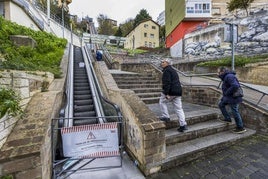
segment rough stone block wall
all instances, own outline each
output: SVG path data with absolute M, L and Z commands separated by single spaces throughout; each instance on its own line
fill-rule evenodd
M 255 107 L 249 104 L 244 102 L 240 106 L 241 115 L 245 124 L 245 126 L 255 130 L 260 133 L 267 134 L 268 132 L 268 113 L 265 111 L 258 109 Z
M 240 104 L 240 106 L 239 110 L 242 118 L 246 127 L 253 129 L 260 133 L 267 134 L 268 130 L 268 112 L 257 108 L 244 101 L 244 102 Z M 199 87 L 182 87 L 184 88 L 183 93 L 183 101 L 185 101 L 202 105 L 205 105 L 218 108 L 218 103 L 221 97 L 221 92 L 211 88 Z
M 162 75 L 161 76 L 160 70 L 156 69 L 155 67 L 150 64 L 146 63 L 125 63 L 121 64 L 121 70 L 124 71 L 128 71 L 144 74 L 149 74 L 155 77 L 160 80 Z
M 214 107 L 218 107 L 218 103 L 220 99 L 221 94 L 220 92 L 210 88 L 200 87 L 196 87 L 184 86 L 183 88 L 183 92 L 182 99 L 187 102 L 204 105 Z
M 0 87 L 12 88 L 13 89 L 19 94 L 22 100 L 19 104 L 24 108 L 25 108 L 27 104 L 35 93 L 41 90 L 42 82 L 47 79 L 51 80 L 54 76 L 49 73 L 41 72 L 39 72 L 39 75 L 31 74 L 28 73 L 23 71 L 1 71 L 0 74 Z M 14 118 L 10 116 L 7 116 L 0 119 L 0 150 L 6 139 L 8 135 L 9 135 L 18 119 L 19 118 Z
M 1 148 L 5 142 L 7 138 L 7 137 L 10 133 L 12 130 L 18 119 L 14 117 L 12 117 L 6 114 L 6 115 L 3 116 L 0 120 L 0 150 Z

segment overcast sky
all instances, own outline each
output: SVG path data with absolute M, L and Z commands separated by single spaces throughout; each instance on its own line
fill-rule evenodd
M 70 14 L 74 15 L 78 15 L 79 18 L 84 17 L 88 15 L 88 16 L 92 18 L 95 23 L 95 25 L 97 25 L 96 18 L 97 18 L 99 14 L 103 14 L 107 16 L 109 18 L 115 20 L 117 20 L 118 24 L 125 22 L 126 20 L 130 18 L 134 19 L 141 9 L 146 9 L 148 13 L 152 16 L 153 20 L 156 21 L 159 14 L 164 10 L 165 6 L 165 0 L 93 0 L 72 0 L 72 4 L 69 4 Z

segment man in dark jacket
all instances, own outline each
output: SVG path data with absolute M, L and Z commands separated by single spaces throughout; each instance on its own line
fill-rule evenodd
M 224 122 L 232 122 L 231 119 L 230 114 L 227 112 L 226 107 L 228 105 L 230 106 L 236 125 L 236 129 L 233 131 L 236 133 L 242 133 L 246 131 L 246 130 L 243 125 L 243 121 L 239 112 L 239 105 L 242 101 L 242 97 L 233 97 L 233 93 L 240 87 L 239 81 L 237 79 L 235 75 L 236 73 L 232 71 L 230 71 L 226 68 L 221 66 L 218 70 L 218 75 L 219 77 L 222 81 L 222 91 L 223 95 L 219 103 L 219 107 L 224 117 Z
M 162 91 L 161 96 L 159 102 L 162 115 L 159 120 L 165 121 L 169 121 L 170 119 L 169 113 L 168 111 L 167 104 L 168 102 L 172 102 L 173 106 L 178 118 L 179 118 L 179 123 L 180 127 L 178 129 L 179 132 L 183 132 L 188 129 L 187 128 L 187 124 L 185 120 L 185 116 L 184 111 L 182 107 L 181 97 L 182 95 L 182 88 L 180 82 L 179 77 L 175 69 L 173 69 L 173 68 L 170 63 L 171 63 L 170 59 L 165 58 L 167 59 L 162 60 L 161 63 L 161 67 L 163 68 L 162 83 Z

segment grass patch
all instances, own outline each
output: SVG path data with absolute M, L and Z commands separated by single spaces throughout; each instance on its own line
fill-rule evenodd
M 238 67 L 243 67 L 247 64 L 252 63 L 256 63 L 261 62 L 268 61 L 268 54 L 263 54 L 265 55 L 249 56 L 248 57 L 242 56 L 235 56 L 235 66 Z M 213 61 L 202 62 L 198 64 L 197 65 L 197 66 L 204 67 L 211 67 L 228 66 L 232 66 L 232 57 L 227 57 Z
M 62 38 L 59 38 L 49 33 L 42 31 L 36 31 L 6 20 L 0 17 L 0 52 L 1 56 L 0 63 L 0 69 L 24 70 L 29 71 L 47 71 L 53 73 L 56 78 L 61 76 L 60 62 L 64 53 L 64 49 L 66 48 L 67 40 Z M 32 48 L 33 47 L 27 46 L 18 46 L 12 43 L 10 39 L 10 35 L 21 35 L 30 37 L 36 41 L 36 46 Z

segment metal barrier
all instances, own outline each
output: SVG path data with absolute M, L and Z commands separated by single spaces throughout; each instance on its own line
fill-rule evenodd
M 76 172 L 84 170 L 101 170 L 122 167 L 123 147 L 123 129 L 122 116 L 106 116 L 105 119 L 112 122 L 100 124 L 85 125 L 69 127 L 58 127 L 58 125 L 60 118 L 52 120 L 51 133 L 51 139 L 53 168 L 52 179 L 61 178 L 66 178 Z M 110 162 L 106 162 L 108 160 L 113 160 Z M 65 118 L 64 120 L 70 120 Z M 86 120 L 89 118 L 83 118 Z M 105 159 L 106 161 L 102 161 Z
M 52 167 L 52 178 L 65 178 L 81 170 L 95 170 L 108 169 L 118 167 L 122 167 L 123 147 L 123 125 L 122 120 L 123 118 L 120 110 L 118 106 L 112 103 L 103 97 L 90 59 L 92 58 L 85 48 L 82 49 L 82 53 L 87 71 L 87 74 L 90 78 L 90 82 L 91 90 L 94 91 L 94 105 L 99 111 L 97 117 L 79 117 L 80 120 L 96 120 L 95 124 L 73 125 L 74 120 L 78 119 L 72 116 L 72 106 L 73 72 L 73 48 L 72 44 L 70 48 L 71 52 L 69 58 L 68 78 L 66 82 L 67 87 L 66 94 L 67 99 L 65 108 L 61 110 L 59 118 L 52 119 L 51 134 L 51 143 L 52 159 L 53 163 Z M 112 158 L 112 162 L 108 162 L 106 161 Z

